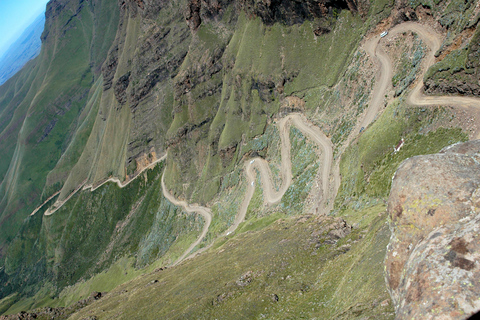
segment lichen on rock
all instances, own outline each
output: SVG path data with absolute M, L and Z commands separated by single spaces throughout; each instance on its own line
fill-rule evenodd
M 444 319 L 466 318 L 480 309 L 480 288 L 476 285 L 480 278 L 479 258 L 480 254 L 480 240 L 477 235 L 480 228 L 480 140 L 450 146 L 437 154 L 410 158 L 401 165 L 395 174 L 388 203 L 388 210 L 391 220 L 392 236 L 388 247 L 386 259 L 386 282 L 395 305 L 397 319 L 432 319 L 439 315 Z

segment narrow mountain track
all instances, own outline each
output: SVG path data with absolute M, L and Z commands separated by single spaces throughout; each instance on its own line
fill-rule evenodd
M 331 141 L 319 128 L 308 122 L 303 115 L 295 113 L 288 115 L 277 122 L 281 140 L 281 185 L 278 190 L 274 187 L 272 174 L 267 161 L 261 158 L 253 158 L 248 160 L 245 165 L 245 173 L 247 181 L 247 191 L 233 223 L 223 235 L 227 235 L 235 231 L 245 218 L 247 209 L 255 190 L 256 172 L 260 174 L 265 204 L 274 204 L 280 202 L 284 194 L 292 183 L 292 179 L 289 129 L 292 124 L 322 149 L 322 164 L 320 168 L 322 183 L 322 199 L 320 203 L 320 212 L 325 214 L 333 209 L 333 203 L 341 182 L 339 171 L 338 162 L 333 167 L 333 146 Z M 388 55 L 379 46 L 380 40 L 408 31 L 412 31 L 418 34 L 430 49 L 424 63 L 423 71 L 407 99 L 408 104 L 415 106 L 435 106 L 439 105 L 457 107 L 472 107 L 480 109 L 480 99 L 472 97 L 452 96 L 426 96 L 422 93 L 423 77 L 426 71 L 435 61 L 434 53 L 439 49 L 442 42 L 442 36 L 430 27 L 415 22 L 408 22 L 396 26 L 390 30 L 386 38 L 382 38 L 378 35 L 365 42 L 364 47 L 368 54 L 377 60 L 378 68 L 377 79 L 369 105 L 363 118 L 357 126 L 365 128 L 372 122 L 385 105 L 384 99 L 385 95 L 392 87 L 391 82 L 393 71 L 392 63 Z M 185 201 L 178 200 L 167 190 L 163 175 L 161 180 L 163 196 L 174 205 L 182 207 L 185 211 L 201 215 L 205 221 L 202 232 L 195 242 L 171 265 L 175 266 L 209 248 L 210 246 L 205 247 L 190 255 L 193 249 L 202 242 L 208 232 L 212 219 L 212 213 L 210 209 L 196 204 L 189 204 Z M 45 215 L 51 215 L 57 210 L 80 189 L 93 191 L 108 182 L 115 182 L 121 188 L 125 187 L 142 172 L 124 184 L 118 178 L 111 178 L 96 186 L 82 184 L 63 201 L 57 201 L 52 208 L 48 209 Z M 347 140 L 347 144 L 354 137 L 358 135 L 358 128 L 356 128 Z M 149 169 L 159 162 L 166 158 L 165 155 L 143 170 Z M 39 206 L 32 214 L 36 213 L 40 208 Z
M 191 244 L 189 248 L 182 254 L 172 266 L 176 265 L 183 261 L 187 256 L 205 237 L 209 229 L 210 225 L 212 221 L 212 213 L 210 209 L 196 204 L 189 204 L 185 201 L 181 201 L 176 199 L 168 190 L 165 185 L 164 179 L 164 175 L 163 173 L 161 180 L 162 191 L 165 198 L 169 201 L 176 206 L 182 207 L 186 212 L 191 213 L 195 213 L 201 215 L 205 221 L 204 226 L 202 232 L 195 242 Z
M 58 210 L 72 197 L 80 190 L 84 191 L 89 190 L 92 192 L 107 183 L 112 182 L 116 183 L 119 188 L 123 188 L 129 184 L 133 181 L 145 171 L 152 168 L 157 164 L 162 161 L 166 159 L 167 155 L 168 154 L 164 154 L 161 158 L 157 159 L 137 173 L 134 177 L 122 183 L 118 178 L 114 177 L 107 179 L 95 186 L 91 184 L 86 185 L 87 179 L 83 181 L 80 185 L 76 187 L 74 191 L 69 194 L 65 199 L 61 200 L 57 200 L 51 207 L 46 210 L 45 215 L 49 216 L 53 214 Z M 38 207 L 29 215 L 34 216 L 43 206 L 56 196 L 60 194 L 61 191 L 58 191 L 51 196 Z
M 374 37 L 365 43 L 365 49 L 369 55 L 377 58 L 380 65 L 380 75 L 377 75 L 377 82 L 374 88 L 374 92 L 370 107 L 367 112 L 365 117 L 361 123 L 361 127 L 367 127 L 375 118 L 384 105 L 384 95 L 392 86 L 393 66 L 390 58 L 379 45 L 382 39 L 386 40 L 396 35 L 411 31 L 416 33 L 425 43 L 430 50 L 427 54 L 422 63 L 422 68 L 423 72 L 419 75 L 414 87 L 407 97 L 407 103 L 412 106 L 449 106 L 457 108 L 475 108 L 480 110 L 480 98 L 456 95 L 432 96 L 427 96 L 422 92 L 423 84 L 423 78 L 429 67 L 435 63 L 435 54 L 440 47 L 443 41 L 443 36 L 430 27 L 416 22 L 405 22 L 390 29 L 388 35 L 383 38 L 379 36 Z
M 280 134 L 281 144 L 281 168 L 280 172 L 282 183 L 278 190 L 274 187 L 273 178 L 268 162 L 262 158 L 257 157 L 249 159 L 245 165 L 245 175 L 247 179 L 247 189 L 244 198 L 233 223 L 228 230 L 225 231 L 223 235 L 227 235 L 234 232 L 245 219 L 248 207 L 255 190 L 256 172 L 260 174 L 264 200 L 265 204 L 275 204 L 281 201 L 283 196 L 292 183 L 290 131 L 290 127 L 293 125 L 320 147 L 322 156 L 321 174 L 322 182 L 322 199 L 320 203 L 320 211 L 326 213 L 324 206 L 328 199 L 329 207 L 334 205 L 332 204 L 336 194 L 337 188 L 330 194 L 331 169 L 333 161 L 333 146 L 330 140 L 323 133 L 320 129 L 309 123 L 303 115 L 295 113 L 288 115 L 277 122 L 277 126 Z M 197 254 L 209 248 L 210 246 L 205 247 L 189 256 L 188 255 L 204 238 L 208 232 L 209 226 L 212 220 L 212 214 L 210 209 L 196 204 L 190 205 L 183 201 L 176 200 L 167 190 L 162 176 L 162 182 L 163 194 L 168 200 L 174 204 L 182 207 L 188 212 L 194 212 L 201 215 L 206 221 L 202 232 L 198 238 L 172 266 L 177 265 L 186 259 L 192 258 Z M 336 175 L 332 178 L 335 182 L 334 185 L 340 185 L 340 176 Z
M 322 193 L 323 193 L 321 205 L 324 204 L 329 195 L 329 191 L 330 171 L 333 160 L 333 147 L 331 141 L 317 128 L 310 125 L 302 115 L 298 114 L 291 114 L 281 119 L 277 124 L 279 130 L 281 142 L 281 177 L 282 183 L 277 192 L 273 182 L 273 176 L 267 161 L 259 157 L 250 159 L 245 166 L 245 172 L 248 188 L 233 225 L 227 231 L 227 233 L 234 232 L 240 223 L 244 221 L 247 211 L 248 206 L 255 190 L 256 172 L 260 174 L 264 200 L 265 204 L 275 204 L 281 201 L 283 196 L 292 183 L 291 157 L 290 134 L 290 127 L 292 124 L 315 143 L 322 149 Z

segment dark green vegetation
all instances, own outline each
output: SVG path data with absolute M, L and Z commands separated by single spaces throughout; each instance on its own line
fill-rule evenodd
M 397 49 L 403 52 L 393 79 L 397 97 L 349 146 L 343 145 L 368 103 L 374 83 L 372 63 L 359 44 L 363 36 L 391 13 L 397 4 L 389 0 L 358 2 L 357 10 L 348 10 L 345 3 L 329 8 L 324 15 L 303 15 L 301 11 L 278 11 L 286 2 L 274 8 L 260 6 L 258 1 L 221 1 L 212 6 L 205 0 L 198 9 L 196 1 L 122 1 L 83 1 L 50 1 L 41 55 L 0 88 L 0 258 L 0 312 L 12 313 L 44 306 L 68 306 L 96 291 L 113 291 L 111 295 L 75 315 L 79 320 L 91 315 L 128 318 L 233 318 L 258 317 L 273 318 L 393 318 L 392 309 L 384 285 L 383 260 L 389 235 L 384 212 L 392 175 L 401 161 L 414 155 L 437 152 L 441 147 L 469 138 L 453 119 L 455 114 L 444 108 L 411 108 L 404 103 L 411 83 L 417 76 L 424 49 L 418 40 L 411 47 Z M 243 174 L 243 162 L 258 155 L 269 161 L 275 185 L 281 184 L 279 134 L 273 122 L 292 111 L 303 112 L 333 140 L 336 160 L 340 161 L 342 183 L 331 218 L 310 216 L 318 169 L 321 165 L 315 146 L 294 127 L 290 129 L 293 181 L 279 205 L 265 207 L 259 183 L 249 207 L 246 220 L 233 235 L 216 239 L 232 224 L 247 187 Z M 195 250 L 212 244 L 206 253 L 177 267 L 155 272 L 155 268 L 172 264 L 197 237 L 204 222 L 172 205 L 162 197 L 160 178 L 165 168 L 166 184 L 177 198 L 210 206 L 214 218 L 206 238 Z M 451 17 L 450 29 L 454 37 L 468 28 L 473 4 L 453 8 L 445 1 L 409 3 L 412 8 L 429 5 L 436 20 Z M 168 150 L 167 160 L 144 173 L 122 190 L 110 182 L 93 192 L 80 191 L 50 217 L 42 215 L 55 201 L 64 199 L 83 183 L 95 185 L 109 177 L 130 178 Z M 28 216 L 34 208 L 57 191 L 62 191 L 34 216 Z M 479 61 L 470 44 L 463 65 Z M 404 137 L 404 147 L 396 154 L 392 148 Z M 445 58 L 446 70 L 459 60 Z
M 471 28 L 475 26 L 480 16 L 475 16 L 475 8 L 476 0 L 454 0 L 450 1 L 436 0 L 413 0 L 406 2 L 406 5 L 413 9 L 417 9 L 420 7 L 430 10 L 432 14 L 442 27 L 448 30 L 447 37 L 445 40 L 444 45 L 450 45 L 455 36 L 467 28 Z
M 176 207 L 170 204 L 162 195 L 160 180 L 164 165 L 158 165 L 155 169 L 146 171 L 145 175 L 138 178 L 121 190 L 113 183 L 108 183 L 93 192 L 82 192 L 74 196 L 52 216 L 43 216 L 44 209 L 26 220 L 19 233 L 8 248 L 5 269 L 1 271 L 4 280 L 0 289 L 3 297 L 19 290 L 31 295 L 35 294 L 42 286 L 49 286 L 49 298 L 55 297 L 64 287 L 74 284 L 83 279 L 87 279 L 117 263 L 124 256 L 135 257 L 130 267 L 142 268 L 164 256 L 174 243 L 180 247 L 171 251 L 168 258 L 172 261 L 180 255 L 186 243 L 195 239 L 201 228 L 201 224 L 194 215 L 183 213 Z M 32 300 L 32 304 L 44 305 L 45 301 Z
M 480 68 L 479 64 L 480 32 L 478 25 L 480 21 L 480 13 L 475 14 L 475 1 L 454 0 L 448 3 L 448 5 L 442 4 L 437 8 L 433 7 L 433 10 L 438 10 L 439 18 L 439 23 L 448 30 L 447 36 L 439 51 L 436 55 L 446 55 L 443 59 L 429 69 L 424 78 L 426 92 L 436 94 L 452 94 L 473 95 L 480 96 L 480 85 L 478 81 L 480 73 Z

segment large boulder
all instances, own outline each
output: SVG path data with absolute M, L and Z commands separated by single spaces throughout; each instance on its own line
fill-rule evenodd
M 459 319 L 466 318 L 480 308 L 480 264 L 480 240 L 479 236 L 480 224 L 480 140 L 450 146 L 437 154 L 413 157 L 402 163 L 394 176 L 388 204 L 388 210 L 391 220 L 392 237 L 388 247 L 386 259 L 386 282 L 395 305 L 397 319 Z

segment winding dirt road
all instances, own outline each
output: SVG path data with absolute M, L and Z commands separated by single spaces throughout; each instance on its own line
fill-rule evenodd
M 361 123 L 361 127 L 366 128 L 375 118 L 384 105 L 384 95 L 392 86 L 391 82 L 393 74 L 393 66 L 390 58 L 379 45 L 380 41 L 402 33 L 410 31 L 415 32 L 430 49 L 422 63 L 422 68 L 423 72 L 419 75 L 414 87 L 407 98 L 407 103 L 414 106 L 446 106 L 467 108 L 472 107 L 480 109 L 480 98 L 455 95 L 456 96 L 427 96 L 422 93 L 423 83 L 423 78 L 428 68 L 435 63 L 435 54 L 440 47 L 443 41 L 443 36 L 438 33 L 431 27 L 415 22 L 406 22 L 392 28 L 384 39 L 377 35 L 365 43 L 365 49 L 370 56 L 378 58 L 379 70 L 380 70 L 374 89 L 373 97 L 371 101 L 365 117 Z
M 117 184 L 119 188 L 123 188 L 129 184 L 133 181 L 145 171 L 154 167 L 158 163 L 166 159 L 167 155 L 168 154 L 164 154 L 161 158 L 157 159 L 137 173 L 134 177 L 122 183 L 118 178 L 114 177 L 107 179 L 101 183 L 95 186 L 92 184 L 86 185 L 87 179 L 83 181 L 80 185 L 76 187 L 74 191 L 67 196 L 64 200 L 57 200 L 51 207 L 46 210 L 45 215 L 50 216 L 58 210 L 74 195 L 79 191 L 82 190 L 82 191 L 90 189 L 91 193 L 97 189 L 105 184 L 109 182 L 113 182 Z M 53 198 L 58 195 L 62 191 L 58 191 L 50 197 L 30 214 L 32 216 L 36 213 L 47 203 Z
M 175 266 L 184 260 L 191 251 L 203 240 L 207 233 L 209 229 L 210 225 L 212 221 L 212 213 L 210 209 L 196 204 L 189 204 L 185 201 L 180 201 L 175 198 L 168 190 L 165 185 L 164 179 L 164 175 L 163 173 L 161 180 L 162 191 L 165 198 L 169 201 L 176 206 L 179 206 L 189 213 L 196 213 L 202 216 L 205 221 L 202 232 L 195 242 L 191 244 L 189 248 L 182 254 L 172 266 Z
M 241 205 L 238 210 L 234 222 L 229 229 L 224 232 L 223 236 L 233 233 L 244 220 L 247 212 L 248 207 L 255 190 L 256 172 L 260 173 L 264 199 L 265 204 L 275 204 L 281 201 L 283 196 L 292 183 L 291 158 L 290 129 L 291 125 L 297 127 L 301 132 L 307 136 L 322 149 L 322 162 L 321 171 L 323 196 L 320 205 L 323 212 L 325 203 L 328 200 L 329 207 L 333 207 L 333 200 L 336 194 L 338 187 L 330 194 L 329 190 L 331 169 L 333 161 L 333 146 L 330 140 L 323 133 L 320 129 L 310 124 L 302 114 L 290 114 L 277 122 L 277 126 L 280 134 L 281 144 L 281 168 L 280 172 L 282 183 L 277 192 L 274 185 L 271 171 L 267 161 L 258 157 L 249 159 L 246 163 L 245 168 L 245 173 L 247 180 L 247 190 Z M 209 248 L 211 246 L 207 246 L 189 256 L 188 254 L 203 240 L 207 233 L 212 219 L 212 213 L 210 209 L 196 204 L 190 205 L 184 201 L 177 200 L 169 192 L 166 187 L 162 175 L 162 187 L 164 196 L 172 203 L 181 207 L 188 212 L 194 212 L 201 215 L 205 220 L 205 224 L 201 234 L 197 239 L 172 266 L 177 265 L 186 259 L 189 259 Z M 340 177 L 337 175 L 333 177 L 335 186 L 340 185 Z
M 323 194 L 321 205 L 323 212 L 327 213 L 333 209 L 333 201 L 338 191 L 341 179 L 339 173 L 338 162 L 332 171 L 333 147 L 331 142 L 319 128 L 310 125 L 303 115 L 297 114 L 291 114 L 278 122 L 281 139 L 281 170 L 282 184 L 277 192 L 272 181 L 272 175 L 267 161 L 261 158 L 251 159 L 246 165 L 245 171 L 248 183 L 248 188 L 233 225 L 224 234 L 229 234 L 235 231 L 240 223 L 244 221 L 248 206 L 255 190 L 256 169 L 260 173 L 265 202 L 272 204 L 279 202 L 291 183 L 292 179 L 290 149 L 290 142 L 288 132 L 291 122 L 318 145 L 322 148 L 323 153 L 322 174 L 322 190 Z M 373 122 L 385 105 L 385 94 L 392 88 L 393 66 L 390 58 L 379 45 L 381 39 L 385 39 L 407 31 L 412 31 L 418 34 L 430 49 L 429 53 L 423 63 L 423 71 L 412 90 L 407 98 L 407 103 L 416 106 L 434 106 L 439 105 L 457 107 L 474 107 L 480 109 L 480 99 L 472 97 L 452 96 L 425 96 L 422 92 L 423 78 L 429 67 L 435 63 L 435 53 L 440 47 L 444 37 L 428 26 L 413 22 L 407 22 L 391 28 L 387 37 L 382 38 L 378 35 L 365 42 L 364 47 L 369 55 L 376 58 L 378 66 L 377 79 L 369 105 L 364 117 L 351 134 L 352 138 L 358 135 L 358 128 L 367 128 L 369 124 Z M 333 175 L 332 187 L 328 186 Z M 328 205 L 325 209 L 325 200 L 328 200 Z M 195 243 L 202 241 L 203 237 Z M 350 137 L 346 141 L 351 141 Z
M 290 114 L 277 122 L 281 140 L 281 177 L 282 183 L 278 191 L 274 186 L 271 172 L 267 161 L 261 158 L 250 159 L 245 165 L 245 173 L 248 185 L 244 198 L 232 225 L 223 235 L 227 235 L 235 231 L 244 220 L 250 202 L 255 190 L 256 172 L 260 172 L 265 204 L 274 204 L 279 202 L 292 182 L 289 128 L 293 125 L 320 147 L 322 151 L 321 177 L 322 181 L 322 199 L 320 205 L 321 212 L 326 213 L 333 209 L 333 203 L 340 184 L 338 161 L 332 171 L 333 159 L 333 145 L 320 129 L 309 123 L 302 114 Z M 393 68 L 389 56 L 384 52 L 379 44 L 381 40 L 406 31 L 412 31 L 418 34 L 430 49 L 429 53 L 423 63 L 423 71 L 407 99 L 408 104 L 419 106 L 430 106 L 440 105 L 458 107 L 471 107 L 480 108 L 480 98 L 453 96 L 426 96 L 422 94 L 423 78 L 426 71 L 435 61 L 434 54 L 440 47 L 443 40 L 441 35 L 429 27 L 418 23 L 408 22 L 396 26 L 390 30 L 388 36 L 383 38 L 377 35 L 365 43 L 364 47 L 368 54 L 377 59 L 378 68 L 377 79 L 369 105 L 364 117 L 359 123 L 348 139 L 347 143 L 358 134 L 358 127 L 366 128 L 375 118 L 385 105 L 385 94 L 392 88 L 391 82 L 393 74 Z M 181 207 L 187 212 L 199 214 L 204 218 L 205 222 L 202 232 L 195 242 L 172 264 L 174 266 L 208 248 L 208 246 L 189 256 L 190 252 L 205 238 L 212 221 L 212 213 L 210 209 L 196 204 L 189 204 L 184 201 L 177 200 L 167 189 L 162 175 L 162 187 L 163 195 L 173 204 Z M 52 214 L 57 210 L 80 189 L 93 191 L 105 183 L 111 181 L 116 183 L 121 188 L 126 187 L 133 179 L 123 184 L 116 178 L 111 178 L 96 187 L 82 184 L 66 199 L 57 203 L 46 211 L 46 215 Z M 144 170 L 165 159 L 165 155 Z M 39 207 L 32 214 L 38 211 Z
M 321 209 L 324 213 L 324 206 L 327 199 L 334 198 L 334 195 L 329 195 L 330 174 L 333 161 L 333 146 L 330 140 L 323 133 L 319 128 L 315 127 L 308 122 L 302 114 L 290 114 L 276 123 L 280 134 L 281 144 L 281 168 L 280 172 L 282 183 L 277 192 L 274 185 L 271 171 L 267 161 L 259 157 L 250 159 L 245 166 L 245 172 L 248 188 L 243 201 L 233 224 L 226 232 L 228 234 L 234 232 L 240 223 L 244 221 L 247 211 L 247 209 L 255 190 L 256 172 L 260 174 L 263 191 L 264 203 L 269 204 L 275 204 L 281 201 L 282 197 L 290 186 L 292 182 L 290 133 L 290 127 L 292 124 L 315 143 L 322 149 L 322 164 L 321 168 L 322 186 L 322 192 Z M 335 175 L 334 180 L 339 181 L 340 177 Z M 333 200 L 328 203 L 333 205 Z

